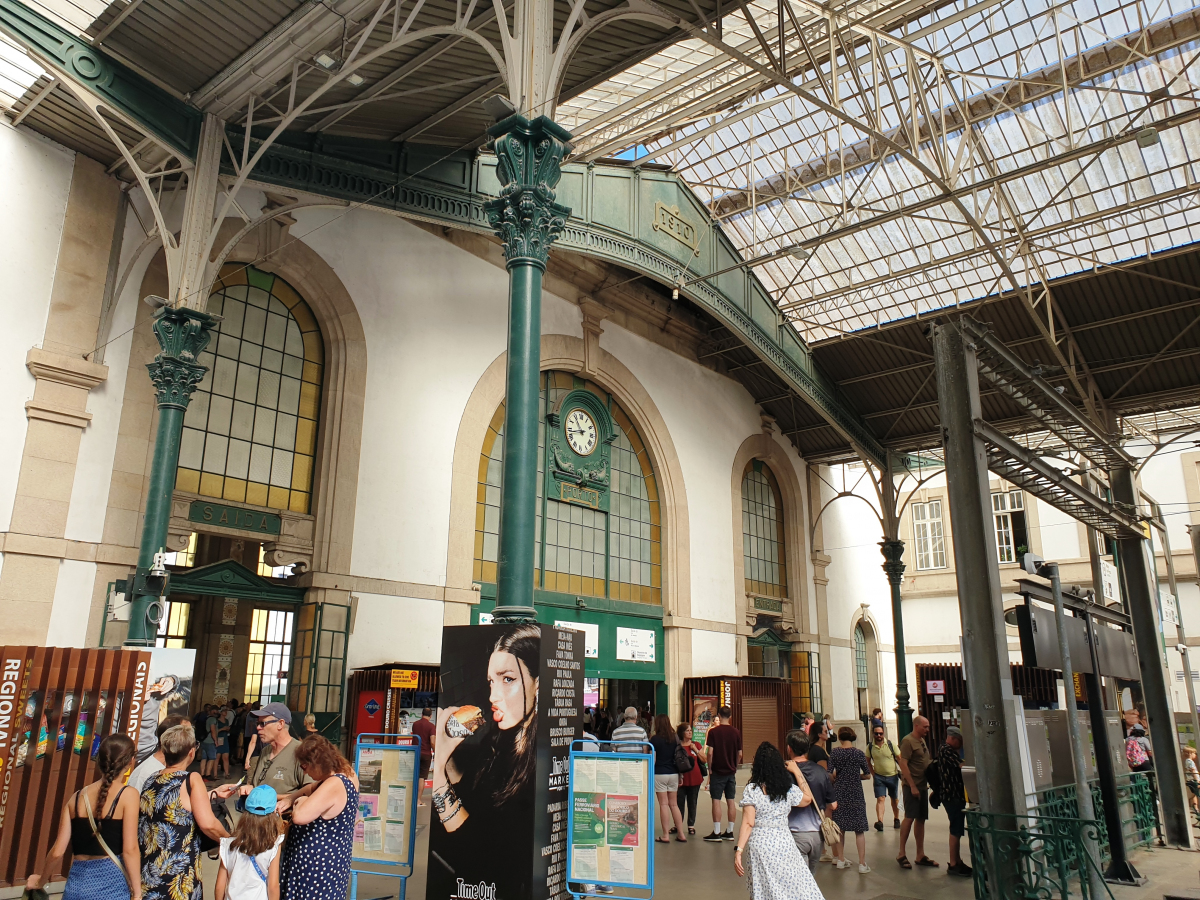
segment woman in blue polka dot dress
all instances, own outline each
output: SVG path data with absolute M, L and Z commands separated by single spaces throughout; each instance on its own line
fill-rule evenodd
M 296 754 L 298 764 L 314 780 L 291 796 L 292 821 L 283 850 L 280 877 L 280 892 L 282 900 L 345 900 L 349 884 L 353 835 L 358 805 L 358 781 L 351 765 L 327 739 L 317 733 L 305 738 Z

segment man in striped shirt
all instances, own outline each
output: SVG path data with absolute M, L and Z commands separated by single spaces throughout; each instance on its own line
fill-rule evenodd
M 638 713 L 635 707 L 630 706 L 624 710 L 623 723 L 612 732 L 611 739 L 617 752 L 645 752 L 645 748 L 636 744 L 620 746 L 619 741 L 630 741 L 647 742 L 647 732 L 637 724 Z

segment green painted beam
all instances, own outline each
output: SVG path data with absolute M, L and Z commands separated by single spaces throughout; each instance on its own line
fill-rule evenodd
M 200 110 L 187 104 L 17 0 L 0 0 L 0 31 L 22 46 L 47 69 L 61 78 L 79 85 L 113 110 L 140 126 L 176 152 L 191 160 L 195 158 L 203 115 Z

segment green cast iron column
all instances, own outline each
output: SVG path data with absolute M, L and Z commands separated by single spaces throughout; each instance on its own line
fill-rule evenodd
M 881 552 L 886 561 L 882 567 L 888 577 L 891 593 L 896 673 L 896 712 L 898 737 L 903 738 L 912 731 L 913 711 L 910 705 L 910 693 L 908 689 L 901 598 L 902 580 L 906 567 L 903 561 L 904 542 L 897 539 L 889 539 L 880 543 Z
M 540 365 L 540 307 L 543 276 L 550 246 L 565 226 L 571 210 L 555 202 L 554 188 L 561 177 L 560 162 L 569 148 L 570 134 L 543 115 L 531 122 L 515 114 L 488 129 L 498 160 L 497 174 L 502 185 L 499 198 L 485 203 L 484 210 L 503 245 L 510 278 L 508 345 L 496 607 L 493 621 L 501 625 L 537 621 L 533 604 Z
M 159 414 L 142 535 L 139 551 L 136 582 L 149 571 L 156 553 L 165 548 L 184 415 L 194 389 L 207 370 L 196 360 L 209 341 L 211 331 L 220 318 L 186 308 L 163 307 L 155 314 L 153 328 L 162 350 L 147 367 L 156 392 Z M 126 646 L 154 646 L 155 630 L 147 615 L 150 605 L 157 597 L 134 589 Z

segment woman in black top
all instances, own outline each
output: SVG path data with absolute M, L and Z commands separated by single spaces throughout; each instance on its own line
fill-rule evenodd
M 134 766 L 136 749 L 132 740 L 123 734 L 112 734 L 102 739 L 95 760 L 101 778 L 74 794 L 62 809 L 57 837 L 41 869 L 27 878 L 26 889 L 36 889 L 56 873 L 69 847 L 74 855 L 62 900 L 141 900 L 140 859 L 138 832 L 139 797 L 136 791 L 128 789 L 123 783 Z M 122 785 L 117 791 L 110 790 L 117 781 Z M 124 871 L 113 858 L 124 861 Z
M 828 736 L 828 730 L 825 720 L 813 722 L 809 728 L 810 748 L 807 755 L 809 761 L 815 763 L 828 770 L 829 757 L 827 752 L 826 743 Z
M 678 794 L 680 771 L 675 759 L 676 748 L 680 746 L 677 735 L 667 714 L 658 714 L 654 720 L 654 733 L 650 741 L 654 750 L 654 770 L 655 796 L 659 811 L 663 834 L 655 840 L 664 843 L 670 843 L 669 833 L 675 833 L 677 842 L 688 842 L 683 833 L 685 828 L 681 811 L 678 805 Z

